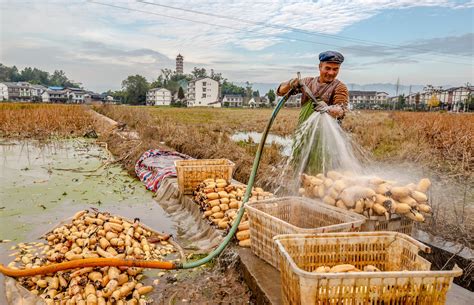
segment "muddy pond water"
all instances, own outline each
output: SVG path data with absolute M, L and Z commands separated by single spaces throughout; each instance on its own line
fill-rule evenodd
M 107 150 L 92 141 L 83 139 L 65 140 L 43 143 L 36 141 L 13 141 L 0 139 L 0 240 L 13 240 L 9 242 L 0 243 L 0 262 L 6 264 L 14 258 L 8 256 L 10 247 L 20 242 L 29 242 L 36 241 L 45 233 L 62 221 L 81 209 L 95 208 L 132 219 L 138 217 L 145 224 L 157 231 L 176 234 L 175 224 L 152 198 L 152 192 L 147 191 L 142 183 L 130 176 L 116 164 L 111 164 Z M 0 304 L 6 304 L 3 281 L 3 276 L 0 276 Z

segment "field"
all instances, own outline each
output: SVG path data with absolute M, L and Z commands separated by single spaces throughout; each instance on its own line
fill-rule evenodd
M 402 166 L 405 175 L 415 168 L 420 168 L 421 173 L 433 179 L 435 186 L 432 191 L 434 216 L 425 223 L 424 229 L 472 247 L 474 240 L 470 233 L 474 227 L 474 220 L 468 216 L 474 213 L 473 177 L 474 155 L 474 117 L 470 115 L 457 115 L 445 113 L 371 112 L 353 112 L 344 120 L 343 127 L 366 152 L 370 158 L 387 166 Z M 239 131 L 262 131 L 271 113 L 270 109 L 258 110 L 241 109 L 237 110 L 223 109 L 185 109 L 146 107 L 104 106 L 96 110 L 139 131 L 142 138 L 142 148 L 136 148 L 131 155 L 128 148 L 121 153 L 127 153 L 129 160 L 124 162 L 129 171 L 133 171 L 134 160 L 146 149 L 164 145 L 197 158 L 228 158 L 236 163 L 235 179 L 244 182 L 248 181 L 256 146 L 245 141 L 235 142 L 230 139 L 231 135 Z M 265 149 L 257 178 L 256 185 L 273 189 L 284 160 L 277 145 L 273 145 Z M 298 114 L 298 109 L 283 109 L 276 120 L 271 133 L 282 136 L 292 135 L 296 125 Z
M 43 104 L 24 104 L 0 103 L 0 137 L 17 138 L 32 138 L 41 139 L 55 137 L 67 137 L 82 136 L 87 132 L 93 129 L 93 120 L 86 110 L 85 106 L 75 105 Z
M 424 225 L 425 229 L 470 246 L 474 244 L 471 232 L 474 228 L 474 219 L 470 217 L 474 212 L 473 176 L 474 158 L 474 116 L 467 114 L 388 112 L 351 112 L 344 121 L 343 127 L 372 159 L 387 166 L 405 167 L 408 174 L 414 168 L 419 168 L 422 173 L 432 179 L 435 184 L 432 203 L 435 211 L 434 216 Z M 140 134 L 140 144 L 123 142 L 120 138 L 104 137 L 110 150 L 133 175 L 135 161 L 147 148 L 168 147 L 196 158 L 228 158 L 236 163 L 235 178 L 245 183 L 248 179 L 256 148 L 254 143 L 246 141 L 233 142 L 229 136 L 239 131 L 262 131 L 271 113 L 271 109 L 200 109 L 112 106 L 95 106 L 97 111 L 125 124 Z M 83 106 L 63 105 L 0 104 L 0 134 L 4 137 L 16 137 L 81 136 L 90 129 L 93 122 Z M 284 160 L 277 145 L 270 145 L 264 152 L 256 184 L 265 188 L 276 187 L 275 182 Z M 270 133 L 281 136 L 290 136 L 295 130 L 299 109 L 282 109 Z

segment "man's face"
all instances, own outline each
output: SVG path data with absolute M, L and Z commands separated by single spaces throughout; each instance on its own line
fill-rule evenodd
M 319 64 L 320 76 L 321 80 L 324 82 L 330 82 L 334 80 L 337 76 L 339 71 L 340 65 L 341 64 L 330 62 L 322 62 Z

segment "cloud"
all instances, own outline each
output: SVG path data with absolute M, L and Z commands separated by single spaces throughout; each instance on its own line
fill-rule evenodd
M 303 37 L 319 42 L 324 35 L 336 34 L 356 23 L 374 16 L 386 9 L 408 9 L 416 7 L 441 7 L 456 9 L 473 7 L 471 3 L 456 4 L 446 0 L 402 0 L 398 1 L 380 0 L 297 1 L 293 0 L 259 1 L 246 0 L 232 1 L 177 0 L 170 2 L 159 0 L 146 0 L 150 2 L 226 16 L 222 18 L 152 5 L 130 0 L 96 0 L 104 5 L 82 0 L 30 1 L 0 0 L 0 47 L 1 61 L 9 65 L 42 67 L 49 70 L 62 69 L 74 79 L 84 81 L 85 86 L 98 89 L 117 88 L 127 75 L 139 73 L 151 79 L 156 78 L 161 68 L 173 68 L 175 55 L 179 52 L 185 56 L 185 71 L 189 71 L 196 65 L 224 73 L 224 77 L 237 80 L 273 81 L 286 78 L 297 69 L 311 72 L 311 66 L 305 70 L 306 64 L 317 60 L 317 55 L 306 50 L 284 49 L 290 37 Z M 385 62 L 398 62 L 400 52 L 381 46 L 354 46 L 346 53 L 373 63 L 377 60 Z M 454 39 L 424 40 L 407 43 L 407 46 L 445 51 L 455 55 L 467 54 L 468 42 Z M 352 62 L 349 58 L 346 70 L 365 69 L 362 63 Z M 299 32 L 310 31 L 316 34 L 312 38 Z M 370 52 L 373 58 L 363 57 Z M 466 38 L 472 43 L 472 35 Z

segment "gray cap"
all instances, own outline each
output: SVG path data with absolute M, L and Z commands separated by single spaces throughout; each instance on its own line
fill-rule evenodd
M 338 52 L 334 51 L 326 51 L 319 54 L 319 58 L 320 62 L 332 62 L 340 64 L 344 61 L 344 58 L 342 54 Z

